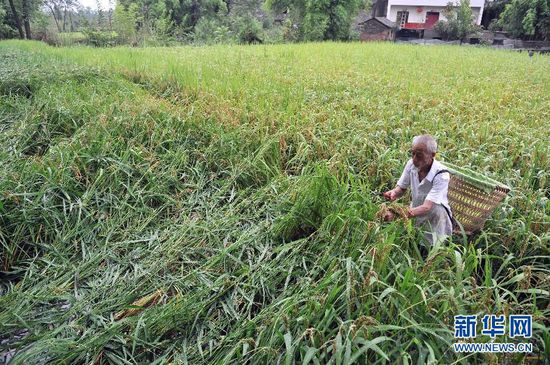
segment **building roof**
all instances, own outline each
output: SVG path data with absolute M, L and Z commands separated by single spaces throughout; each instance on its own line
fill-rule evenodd
M 358 24 L 363 24 L 370 21 L 377 21 L 385 26 L 389 28 L 396 28 L 396 23 L 391 21 L 388 19 L 384 17 L 370 17 L 363 21 Z

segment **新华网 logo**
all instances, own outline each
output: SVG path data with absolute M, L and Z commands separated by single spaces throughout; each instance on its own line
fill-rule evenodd
M 509 338 L 514 339 L 528 339 L 532 337 L 532 315 L 510 315 L 507 322 L 505 315 L 485 315 L 481 320 L 481 327 L 480 334 L 484 336 L 488 336 L 493 340 L 498 336 L 505 336 L 507 332 Z M 482 343 L 470 343 L 458 342 L 453 344 L 455 352 L 520 352 L 527 353 L 532 352 L 533 347 L 531 343 L 494 342 Z M 478 320 L 477 315 L 456 315 L 454 318 L 454 338 L 463 340 L 476 338 L 478 331 Z

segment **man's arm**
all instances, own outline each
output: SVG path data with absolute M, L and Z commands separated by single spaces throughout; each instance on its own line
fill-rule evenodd
M 408 217 L 411 218 L 424 215 L 428 213 L 432 208 L 434 204 L 433 202 L 427 199 L 425 199 L 424 203 L 421 205 L 417 207 L 408 209 L 407 214 Z
M 433 182 L 432 188 L 425 199 L 423 204 L 417 207 L 408 209 L 408 214 L 409 218 L 421 216 L 427 214 L 432 209 L 435 204 L 443 204 L 443 197 L 447 196 L 449 180 L 450 180 L 450 175 L 447 173 L 443 173 L 435 178 Z

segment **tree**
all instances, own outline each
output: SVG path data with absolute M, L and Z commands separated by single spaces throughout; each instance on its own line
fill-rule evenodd
M 22 0 L 22 15 L 25 32 L 26 38 L 28 39 L 32 39 L 31 28 L 30 29 L 31 13 L 31 9 L 32 5 L 31 0 Z
M 91 16 L 87 12 L 77 0 L 43 0 L 42 4 L 44 6 L 42 14 L 49 13 L 54 22 L 59 33 L 69 31 L 73 32 L 82 22 L 87 16 Z M 35 18 L 40 18 L 39 16 L 35 16 Z M 91 12 L 90 8 L 89 12 Z M 95 12 L 94 17 L 95 19 Z
M 504 10 L 506 5 L 512 0 L 493 0 L 485 3 L 481 24 L 485 28 L 490 30 L 490 27 L 497 27 L 496 23 Z
M 299 24 L 301 31 L 300 37 L 304 40 L 316 41 L 317 40 L 348 40 L 350 37 L 350 30 L 352 21 L 357 14 L 360 8 L 365 6 L 365 0 L 267 0 L 266 7 L 276 13 L 289 12 L 294 23 Z
M 113 24 L 112 26 L 113 20 L 113 14 L 115 3 L 114 5 L 114 0 L 109 0 L 108 5 L 109 3 L 109 7 L 107 15 L 108 22 L 109 26 L 109 30 L 112 31 L 113 29 Z
M 100 1 L 98 0 L 96 0 L 97 14 L 97 26 L 99 30 L 103 29 L 104 23 L 105 25 L 105 17 L 103 8 Z
M 218 14 L 227 14 L 227 4 L 222 0 L 166 0 L 166 14 L 176 27 L 180 27 L 185 31 L 191 33 L 201 18 L 206 17 L 214 16 Z
M 263 43 L 262 28 L 261 23 L 249 15 L 248 17 L 241 18 L 241 20 L 238 24 L 238 30 L 237 28 L 238 38 L 239 42 L 247 44 L 256 43 Z
M 550 0 L 512 0 L 505 8 L 499 19 L 499 24 L 504 29 L 508 31 L 512 36 L 527 39 L 550 39 Z
M 44 5 L 49 9 L 51 13 L 57 28 L 58 32 L 61 32 L 62 30 L 60 23 L 61 19 L 60 8 L 61 8 L 62 0 L 45 0 Z
M 14 33 L 14 29 L 9 25 L 7 21 L 8 19 L 7 15 L 8 13 L 3 2 L 0 2 L 0 39 L 3 39 L 12 37 Z
M 11 13 L 12 19 L 16 26 L 19 33 L 19 35 L 21 39 L 25 38 L 22 27 L 18 12 L 16 8 L 13 0 L 9 0 L 9 2 Z
M 42 22 L 40 7 L 42 5 L 41 0 L 7 0 L 9 7 L 4 8 L 6 12 L 4 19 L 0 19 L 9 28 L 17 30 L 21 39 L 25 38 L 30 39 L 32 38 L 31 25 L 33 21 L 38 20 Z
M 226 21 L 229 27 L 231 36 L 240 43 L 250 44 L 251 43 L 263 43 L 265 39 L 265 34 L 264 29 L 269 28 L 273 23 L 273 19 L 262 8 L 264 1 L 260 0 L 248 0 L 232 1 L 226 0 L 227 16 L 223 17 Z
M 197 44 L 211 44 L 232 43 L 233 40 L 231 31 L 227 24 L 219 19 L 212 17 L 202 17 L 194 28 L 193 35 L 193 42 Z
M 114 11 L 114 28 L 116 31 L 120 40 L 124 43 L 129 43 L 133 44 L 137 42 L 137 34 L 136 29 L 139 18 L 139 6 L 135 3 L 130 4 L 126 7 L 118 2 Z
M 480 27 L 475 24 L 474 17 L 471 9 L 469 0 L 461 0 L 457 7 L 450 1 L 443 12 L 447 21 L 439 21 L 434 28 L 445 40 L 455 40 L 457 39 L 462 40 L 480 31 Z

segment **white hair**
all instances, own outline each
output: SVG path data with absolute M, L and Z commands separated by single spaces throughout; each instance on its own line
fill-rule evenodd
M 424 144 L 426 147 L 428 152 L 431 153 L 436 153 L 437 151 L 437 143 L 434 138 L 430 135 L 425 134 L 425 135 L 414 136 L 412 144 L 413 147 L 420 144 Z

